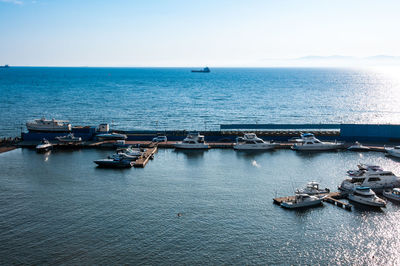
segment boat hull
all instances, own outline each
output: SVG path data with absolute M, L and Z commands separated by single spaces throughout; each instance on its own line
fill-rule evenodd
M 333 144 L 315 145 L 317 144 L 309 145 L 296 145 L 296 144 L 292 146 L 291 149 L 298 151 L 318 151 L 335 150 L 340 149 L 342 148 L 342 144 Z
M 235 150 L 271 150 L 275 148 L 275 145 L 267 144 L 260 145 L 254 144 L 237 144 L 232 148 Z
M 353 202 L 361 204 L 366 206 L 373 207 L 384 207 L 386 206 L 386 202 L 371 201 L 367 201 L 364 199 L 358 196 L 352 195 L 354 194 L 350 194 L 348 197 L 349 200 Z
M 393 149 L 386 149 L 386 151 L 388 154 L 389 155 L 395 157 L 400 158 L 400 152 L 393 151 L 395 150 Z
M 99 166 L 97 167 L 106 168 L 130 168 L 133 166 L 133 162 L 127 160 L 123 160 L 117 161 L 110 159 L 106 159 L 104 160 L 98 160 L 93 162 Z
M 306 208 L 311 207 L 322 205 L 322 199 L 320 199 L 316 200 L 310 201 L 298 203 L 290 202 L 283 202 L 281 203 L 281 207 L 288 209 Z
M 53 149 L 53 147 L 51 144 L 50 146 L 42 147 L 37 147 L 35 148 L 37 153 L 44 153 L 48 151 Z

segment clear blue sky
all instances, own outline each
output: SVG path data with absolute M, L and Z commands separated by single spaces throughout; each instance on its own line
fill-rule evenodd
M 289 0 L 264 1 L 206 0 L 197 1 L 159 0 L 128 1 L 118 0 L 109 1 L 43 0 L 0 0 L 0 64 L 54 66 L 262 66 L 271 64 L 271 59 L 276 60 L 314 55 L 324 56 L 339 55 L 362 57 L 382 54 L 400 56 L 400 1 L 338 0 L 293 1 Z

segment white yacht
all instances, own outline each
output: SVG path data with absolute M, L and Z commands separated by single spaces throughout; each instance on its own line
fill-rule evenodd
M 69 121 L 61 120 L 55 120 L 54 118 L 51 120 L 47 120 L 43 117 L 44 118 L 33 120 L 35 121 L 30 121 L 26 123 L 27 129 L 30 131 L 52 132 L 70 132 L 71 130 L 71 125 Z
M 52 149 L 53 147 L 53 146 L 48 140 L 44 138 L 36 147 L 36 151 L 39 153 L 42 152 L 46 152 Z
M 370 149 L 370 148 L 363 145 L 357 141 L 354 144 L 347 148 L 347 150 L 352 151 L 369 151 Z
M 392 148 L 386 148 L 385 146 L 385 149 L 389 156 L 390 155 L 396 157 L 400 157 L 400 146 L 396 146 Z
M 365 187 L 369 187 L 375 191 L 380 192 L 385 189 L 390 188 L 396 187 L 400 187 L 400 178 L 395 175 L 390 171 L 385 171 L 379 166 L 374 165 L 360 164 L 358 166 L 359 170 L 350 170 L 346 172 L 351 178 L 343 181 L 339 187 L 340 190 L 347 191 L 354 191 L 356 187 L 362 186 Z
M 360 187 L 356 187 L 353 193 L 349 194 L 348 199 L 355 202 L 366 205 L 374 207 L 385 207 L 386 205 L 386 201 L 378 197 L 372 189 L 368 187 L 364 187 L 358 186 Z
M 71 133 L 65 136 L 60 136 L 55 138 L 60 142 L 81 142 L 82 140 L 82 138 L 80 137 L 75 137 L 73 133 Z
M 395 188 L 391 190 L 390 189 L 388 190 L 384 190 L 383 192 L 383 196 L 384 196 L 389 199 L 396 201 L 399 201 L 400 203 L 400 190 L 399 188 Z
M 310 196 L 312 195 L 304 194 L 296 194 L 294 199 L 292 199 L 282 202 L 280 206 L 284 208 L 292 209 L 297 208 L 302 208 L 315 206 L 323 204 L 322 203 L 322 197 Z
M 343 144 L 344 143 L 338 142 L 322 142 L 316 138 L 315 138 L 314 134 L 310 133 L 305 133 L 301 135 L 301 139 L 291 147 L 293 150 L 304 151 L 316 151 L 329 150 L 333 150 L 342 148 Z
M 243 138 L 238 138 L 236 144 L 232 147 L 236 150 L 267 150 L 274 149 L 276 145 L 271 143 L 272 142 L 267 142 L 256 136 L 256 134 L 252 133 L 246 133 Z
M 187 137 L 181 142 L 179 142 L 174 145 L 176 149 L 207 149 L 210 147 L 209 146 L 204 140 L 204 136 L 196 132 L 197 133 L 189 133 Z
M 319 183 L 315 181 L 310 181 L 312 182 L 307 183 L 306 187 L 302 189 L 298 189 L 294 192 L 297 194 L 302 194 L 315 195 L 326 194 L 330 192 L 330 191 L 328 188 L 322 189 L 319 188 Z

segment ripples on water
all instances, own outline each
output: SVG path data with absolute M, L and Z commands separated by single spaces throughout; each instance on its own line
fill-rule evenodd
M 112 170 L 95 168 L 93 160 L 107 156 L 110 151 L 100 150 L 90 150 L 55 152 L 48 154 L 37 154 L 31 150 L 18 150 L 0 154 L 0 259 L 0 263 L 59 264 L 208 264 L 373 264 L 383 265 L 399 263 L 400 205 L 391 203 L 381 211 L 357 208 L 350 212 L 328 204 L 321 207 L 299 211 L 289 211 L 272 204 L 272 197 L 292 194 L 294 189 L 312 180 L 320 181 L 322 186 L 335 189 L 345 177 L 346 170 L 354 168 L 358 162 L 375 163 L 400 175 L 400 164 L 378 153 L 365 153 L 361 159 L 359 153 L 345 152 L 317 153 L 298 153 L 288 150 L 259 153 L 237 152 L 230 150 L 212 150 L 200 152 L 179 152 L 171 150 L 160 150 L 154 159 L 143 169 Z
M 0 69 L 0 136 L 17 135 L 27 120 L 44 116 L 70 120 L 75 125 L 96 125 L 102 122 L 114 123 L 117 129 L 185 129 L 189 130 L 218 129 L 221 123 L 336 123 L 340 122 L 357 123 L 400 123 L 400 111 L 398 107 L 400 103 L 400 84 L 398 76 L 387 70 L 383 71 L 340 69 L 293 68 L 235 69 L 214 68 L 210 74 L 192 73 L 187 68 L 18 68 Z

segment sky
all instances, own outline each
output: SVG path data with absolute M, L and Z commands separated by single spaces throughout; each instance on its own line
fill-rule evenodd
M 148 0 L 144 1 L 126 0 L 83 0 L 0 0 L 0 63 L 15 66 L 187 66 L 253 67 L 311 64 L 338 63 L 351 62 L 358 64 L 368 62 L 365 58 L 378 55 L 387 55 L 396 57 L 393 61 L 400 61 L 400 1 L 342 0 L 297 0 L 259 0 L 238 1 L 234 0 L 203 0 L 199 1 L 183 0 Z M 346 59 L 335 57 L 323 58 L 335 55 L 345 56 Z M 318 59 L 303 58 L 310 56 L 322 56 Z

